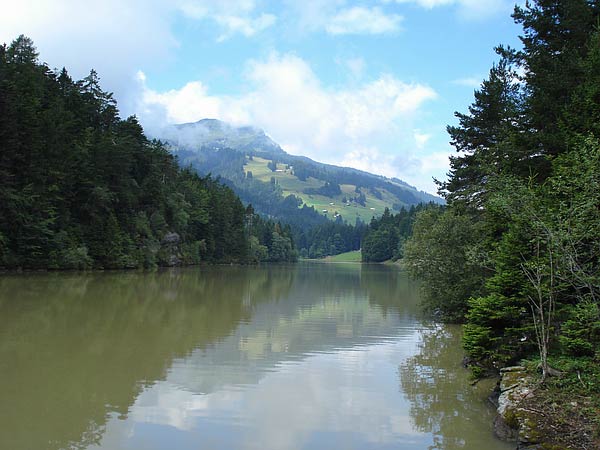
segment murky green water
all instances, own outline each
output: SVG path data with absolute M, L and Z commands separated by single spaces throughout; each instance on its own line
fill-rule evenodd
M 292 266 L 195 268 L 146 273 L 0 275 L 0 450 L 89 449 L 119 450 L 190 449 L 458 449 L 509 449 L 491 435 L 493 412 L 485 402 L 486 387 L 469 387 L 465 370 L 460 367 L 459 329 L 423 326 L 417 318 L 418 289 L 394 267 L 312 263 Z

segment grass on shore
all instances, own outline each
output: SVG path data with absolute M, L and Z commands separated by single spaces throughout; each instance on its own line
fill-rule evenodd
M 352 251 L 332 256 L 328 256 L 324 258 L 323 257 L 323 261 L 330 262 L 361 262 L 361 253 L 361 250 Z

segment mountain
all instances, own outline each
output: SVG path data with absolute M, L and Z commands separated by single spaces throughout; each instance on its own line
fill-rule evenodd
M 214 119 L 204 119 L 194 123 L 179 124 L 166 129 L 161 137 L 181 149 L 201 151 L 202 146 L 208 145 L 216 149 L 221 148 L 228 148 L 237 150 L 241 152 L 250 152 L 257 151 L 272 155 L 285 154 L 281 147 L 267 136 L 263 130 L 249 126 L 241 127 L 234 127 L 224 122 Z
M 380 216 L 386 208 L 398 211 L 422 203 L 443 203 L 442 199 L 419 190 L 396 178 L 392 179 L 351 168 L 321 163 L 306 157 L 288 154 L 262 130 L 254 127 L 236 127 L 215 119 L 204 119 L 197 122 L 175 125 L 164 130 L 158 137 L 167 143 L 182 165 L 190 165 L 201 173 L 221 177 L 222 181 L 231 186 L 244 202 L 252 204 L 257 212 L 304 228 L 323 222 L 328 219 L 353 223 L 357 221 L 367 222 L 374 216 Z

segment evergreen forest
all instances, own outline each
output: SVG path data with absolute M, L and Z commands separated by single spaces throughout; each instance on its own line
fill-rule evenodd
M 121 118 L 113 94 L 102 91 L 98 74 L 93 70 L 82 80 L 74 81 L 65 69 L 54 71 L 40 61 L 33 42 L 25 36 L 20 36 L 9 45 L 0 46 L 0 269 L 44 269 L 129 268 L 214 262 L 294 261 L 297 255 L 289 227 L 258 217 L 251 207 L 245 207 L 229 187 L 210 177 L 200 177 L 192 168 L 180 168 L 177 161 L 159 141 L 149 140 L 135 117 Z
M 572 389 L 584 398 L 597 400 L 600 387 L 600 179 L 600 4 L 592 0 L 539 0 L 514 9 L 513 19 L 522 27 L 522 48 L 497 47 L 498 62 L 491 68 L 467 112 L 456 114 L 458 125 L 447 127 L 456 153 L 452 158 L 448 180 L 438 184 L 448 206 L 443 209 L 426 209 L 417 215 L 412 236 L 404 246 L 404 261 L 412 273 L 423 279 L 428 309 L 443 320 L 465 322 L 463 344 L 475 375 L 481 375 L 527 359 L 538 363 L 542 380 L 567 392 Z M 558 372 L 564 376 L 550 380 Z
M 386 208 L 383 215 L 378 218 L 373 217 L 365 233 L 362 243 L 361 254 L 363 262 L 382 262 L 391 260 L 394 261 L 401 260 L 404 255 L 404 247 L 406 242 L 412 235 L 414 222 L 417 215 L 426 210 L 431 210 L 436 211 L 440 210 L 444 206 L 433 203 L 411 206 L 408 210 L 403 208 L 395 215 Z

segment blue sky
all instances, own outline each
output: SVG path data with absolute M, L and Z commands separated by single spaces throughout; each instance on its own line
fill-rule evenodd
M 9 42 L 22 32 L 34 39 L 42 60 L 52 67 L 66 66 L 74 78 L 82 78 L 93 66 L 100 74 L 104 89 L 115 93 L 123 115 L 136 114 L 149 134 L 157 134 L 167 124 L 217 118 L 238 125 L 260 126 L 289 153 L 305 155 L 323 162 L 355 167 L 391 177 L 396 176 L 428 192 L 436 192 L 431 177 L 444 178 L 451 152 L 445 126 L 454 123 L 453 111 L 465 111 L 473 98 L 473 92 L 497 58 L 492 48 L 499 43 L 518 46 L 519 29 L 510 18 L 514 0 L 284 0 L 278 1 L 256 0 L 109 0 L 91 2 L 79 0 L 25 0 L 18 3 L 1 1 L 0 40 Z

